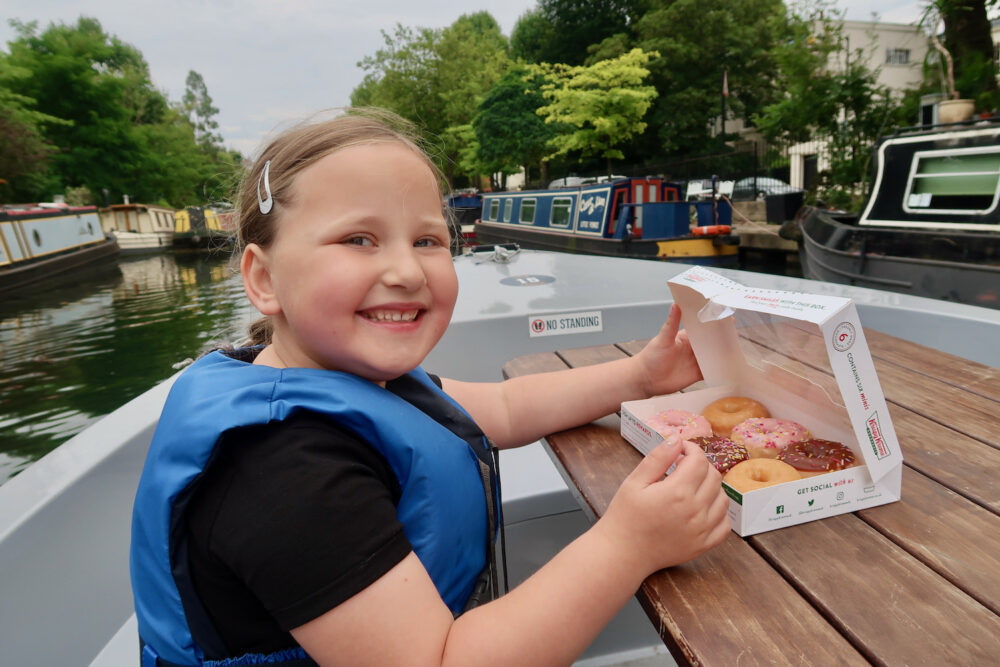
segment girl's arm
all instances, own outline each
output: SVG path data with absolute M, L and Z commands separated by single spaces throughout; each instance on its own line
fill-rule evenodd
M 723 541 L 730 531 L 726 511 L 729 503 L 721 488 L 719 475 L 697 447 L 690 443 L 663 443 L 640 462 L 619 489 L 602 519 L 513 591 L 454 620 L 416 556 L 411 553 L 386 575 L 349 600 L 316 619 L 292 630 L 293 636 L 320 665 L 569 665 L 636 591 L 643 579 L 658 569 L 686 561 Z M 677 466 L 668 478 L 664 473 L 676 460 Z
M 462 405 L 497 446 L 502 448 L 523 445 L 549 434 L 595 420 L 618 410 L 621 402 L 675 392 L 702 378 L 685 331 L 678 332 L 681 312 L 674 304 L 660 332 L 635 356 L 601 364 L 561 371 L 523 376 L 497 383 L 471 383 L 442 378 L 443 389 Z

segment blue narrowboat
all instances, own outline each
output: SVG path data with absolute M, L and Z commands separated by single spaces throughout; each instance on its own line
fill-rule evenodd
M 482 194 L 482 215 L 475 225 L 476 238 L 479 244 L 514 242 L 523 247 L 586 254 L 675 261 L 716 266 L 737 266 L 739 238 L 730 233 L 731 213 L 728 202 L 680 202 L 679 187 L 658 177 L 631 177 L 556 189 L 486 193 Z M 692 207 L 697 211 L 697 224 L 692 226 Z

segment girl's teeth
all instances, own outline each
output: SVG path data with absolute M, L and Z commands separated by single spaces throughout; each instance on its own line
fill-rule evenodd
M 394 311 L 390 312 L 373 312 L 368 315 L 369 318 L 377 321 L 413 321 L 416 317 L 416 311 L 412 311 L 404 313 L 400 313 L 399 311 Z

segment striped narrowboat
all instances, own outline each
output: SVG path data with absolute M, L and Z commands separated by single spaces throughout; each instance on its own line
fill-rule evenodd
M 120 249 L 114 238 L 104 235 L 96 206 L 70 206 L 59 203 L 36 204 L 8 205 L 0 207 L 0 289 L 5 291 L 20 288 L 50 277 L 117 258 Z
M 658 177 L 631 177 L 547 190 L 486 193 L 482 194 L 482 217 L 475 224 L 476 240 L 483 245 L 512 242 L 522 247 L 587 254 L 673 261 L 696 264 L 736 267 L 738 260 L 738 238 L 730 233 L 731 211 L 728 202 L 680 202 L 679 186 Z

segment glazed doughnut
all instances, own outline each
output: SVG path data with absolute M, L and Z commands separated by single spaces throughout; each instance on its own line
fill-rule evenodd
M 682 410 L 670 409 L 661 411 L 644 422 L 665 438 L 675 434 L 679 435 L 682 439 L 689 440 L 694 437 L 705 436 L 712 436 L 711 426 L 703 416 Z
M 752 418 L 766 418 L 771 416 L 766 407 L 755 400 L 746 397 L 736 396 L 729 396 L 714 401 L 704 408 L 702 413 L 711 425 L 716 435 L 729 437 L 734 427 L 740 423 Z
M 745 447 L 734 442 L 728 438 L 717 436 L 695 437 L 690 439 L 705 452 L 707 458 L 720 473 L 724 474 L 738 463 L 749 459 L 749 455 Z
M 725 474 L 723 481 L 732 488 L 742 493 L 766 487 L 772 485 L 801 479 L 799 473 L 789 464 L 773 459 L 750 459 L 736 465 Z
M 850 449 L 841 443 L 822 439 L 811 439 L 790 444 L 777 455 L 777 460 L 785 462 L 791 465 L 799 472 L 802 477 L 810 477 L 831 471 L 840 470 L 853 466 L 856 462 L 856 457 Z
M 733 428 L 731 436 L 732 440 L 745 446 L 751 458 L 776 458 L 777 454 L 791 443 L 808 439 L 811 435 L 804 427 L 794 421 L 769 418 L 753 418 L 739 424 Z

